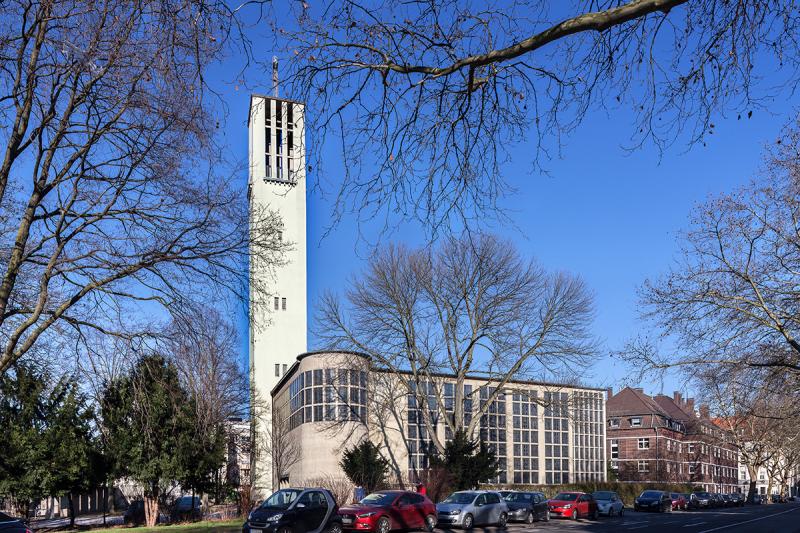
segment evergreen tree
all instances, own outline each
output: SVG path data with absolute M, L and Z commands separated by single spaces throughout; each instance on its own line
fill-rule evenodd
M 499 471 L 499 465 L 495 452 L 487 447 L 483 442 L 478 442 L 469 438 L 463 430 L 458 430 L 451 441 L 447 442 L 443 456 L 433 455 L 430 459 L 431 467 L 440 469 L 448 473 L 451 477 L 454 490 L 474 489 L 479 485 L 498 475 Z
M 364 487 L 367 493 L 371 493 L 383 485 L 389 469 L 389 464 L 380 454 L 379 449 L 370 441 L 366 439 L 352 448 L 346 449 L 339 464 L 346 475 L 355 485 Z
M 87 491 L 97 486 L 103 474 L 99 443 L 94 433 L 93 414 L 73 377 L 64 377 L 53 384 L 48 374 L 32 366 L 18 362 L 10 372 L 0 377 L 0 425 L 4 430 L 3 453 L 0 453 L 0 495 L 10 496 L 16 503 L 19 511 L 27 515 L 31 502 L 49 496 L 56 496 L 66 493 L 70 495 L 70 505 L 74 494 Z M 71 507 L 71 520 L 74 520 L 74 511 Z
M 187 452 L 192 446 L 196 416 L 192 400 L 180 384 L 175 366 L 160 355 L 148 355 L 141 358 L 128 375 L 119 378 L 108 385 L 102 398 L 102 415 L 108 453 L 111 459 L 111 468 L 116 477 L 128 477 L 140 483 L 144 487 L 145 516 L 148 527 L 155 525 L 158 515 L 158 505 L 166 487 L 177 481 L 189 478 Z

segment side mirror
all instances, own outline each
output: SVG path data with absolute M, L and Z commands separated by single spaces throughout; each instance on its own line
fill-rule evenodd
M 307 506 L 303 503 L 297 503 L 296 508 L 304 508 Z

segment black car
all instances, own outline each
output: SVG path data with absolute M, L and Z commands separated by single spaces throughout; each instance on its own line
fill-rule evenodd
M 529 524 L 539 520 L 550 521 L 549 507 L 547 503 L 547 499 L 543 493 L 539 492 L 519 492 L 513 491 L 504 496 L 505 501 L 508 508 L 508 520 L 513 521 L 523 521 Z
M 707 492 L 694 492 L 691 496 L 690 504 L 690 508 L 710 508 L 714 506 L 714 501 L 711 494 Z
M 32 533 L 24 521 L 21 520 L 0 512 L 0 533 Z
M 634 500 L 634 511 L 640 511 L 672 512 L 672 499 L 669 492 L 654 490 L 646 490 L 641 493 L 639 497 Z
M 727 494 L 719 494 L 721 501 L 723 507 L 730 507 L 734 505 L 734 504 L 729 495 Z
M 288 488 L 279 490 L 273 494 L 258 507 L 250 513 L 242 529 L 242 533 L 274 533 L 278 532 L 305 533 L 342 533 L 341 517 L 337 513 L 338 508 L 334 497 L 328 490 L 320 488 L 301 489 L 297 488 Z
M 130 502 L 123 516 L 123 520 L 125 524 L 130 524 L 134 525 L 143 524 L 145 521 L 145 513 L 143 500 L 135 500 Z
M 732 506 L 739 506 L 739 507 L 743 506 L 745 502 L 745 498 L 743 494 L 739 492 L 729 494 L 730 501 Z

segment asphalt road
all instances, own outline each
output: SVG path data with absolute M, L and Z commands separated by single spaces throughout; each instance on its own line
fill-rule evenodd
M 731 533 L 800 533 L 800 503 L 794 503 L 751 506 L 736 508 L 692 511 L 661 514 L 655 513 L 637 512 L 627 509 L 624 516 L 611 518 L 601 517 L 596 521 L 586 520 L 573 521 L 564 519 L 554 519 L 547 523 L 535 523 L 531 526 L 520 524 L 509 525 L 505 531 L 511 532 L 536 531 L 543 532 L 598 532 L 609 533 L 613 532 L 656 533 L 710 533 L 714 532 Z M 497 533 L 504 531 L 497 528 L 484 528 L 478 527 L 473 529 L 474 533 Z M 439 529 L 439 531 L 448 532 L 458 530 Z

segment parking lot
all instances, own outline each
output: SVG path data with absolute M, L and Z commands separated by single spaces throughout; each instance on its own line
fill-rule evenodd
M 800 503 L 788 503 L 734 508 L 691 511 L 678 511 L 666 514 L 635 512 L 626 508 L 625 516 L 610 518 L 602 517 L 596 521 L 554 519 L 549 522 L 534 523 L 530 526 L 522 524 L 510 524 L 505 531 L 528 531 L 617 532 L 662 533 L 709 533 L 713 532 L 762 533 L 800 533 Z M 472 532 L 493 533 L 501 531 L 497 528 L 487 528 L 475 527 Z M 461 530 L 438 529 L 445 532 Z

